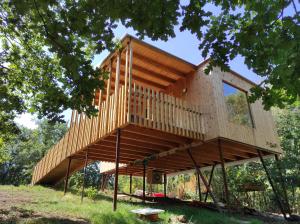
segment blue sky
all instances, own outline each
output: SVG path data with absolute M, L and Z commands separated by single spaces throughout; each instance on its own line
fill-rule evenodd
M 205 59 L 201 56 L 201 52 L 198 48 L 199 44 L 199 40 L 192 34 L 188 31 L 180 32 L 179 30 L 179 26 L 176 26 L 175 29 L 176 37 L 172 38 L 167 41 L 153 41 L 149 38 L 145 38 L 144 41 L 159 48 L 172 54 L 196 65 L 203 61 Z M 258 76 L 250 70 L 247 67 L 244 63 L 244 59 L 240 56 L 230 62 L 231 69 L 235 71 L 254 82 L 258 83 L 263 79 Z M 130 28 L 128 29 L 121 25 L 119 25 L 115 32 L 115 36 L 120 39 L 128 33 L 129 34 L 137 37 L 134 30 Z M 97 65 L 110 53 L 107 51 L 105 51 L 101 54 L 95 56 L 93 64 Z

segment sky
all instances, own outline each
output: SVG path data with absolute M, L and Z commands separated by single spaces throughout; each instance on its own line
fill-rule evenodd
M 172 38 L 167 41 L 153 41 L 149 38 L 145 38 L 144 41 L 187 61 L 193 64 L 197 65 L 205 59 L 201 56 L 201 52 L 198 48 L 199 44 L 199 40 L 192 34 L 188 31 L 183 32 L 179 31 L 179 26 L 175 26 L 175 31 L 176 37 Z M 230 68 L 246 78 L 256 83 L 260 83 L 262 80 L 262 78 L 258 76 L 250 70 L 247 67 L 244 63 L 244 59 L 240 56 L 239 56 L 229 63 Z M 35 117 L 33 115 L 27 114 L 23 114 L 16 119 L 16 122 L 22 125 L 32 129 L 37 127 L 34 121 Z M 129 34 L 138 37 L 134 34 L 137 33 L 131 28 L 126 28 L 120 24 L 114 31 L 116 38 L 120 39 L 127 34 Z M 93 65 L 96 66 L 110 53 L 106 50 L 101 53 L 100 55 L 96 55 L 93 61 Z M 70 119 L 71 115 L 70 110 L 64 112 L 66 122 Z M 293 10 L 290 6 L 285 13 L 290 14 Z M 215 9 L 214 13 L 217 13 L 218 9 Z M 297 4 L 299 10 L 300 8 L 300 4 Z

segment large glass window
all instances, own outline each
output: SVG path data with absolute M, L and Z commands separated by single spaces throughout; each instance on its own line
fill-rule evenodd
M 223 83 L 223 88 L 225 99 L 227 109 L 229 118 L 230 121 L 238 124 L 245 125 L 250 126 L 248 127 L 253 127 L 253 123 L 251 117 L 249 105 L 247 100 L 247 96 L 246 92 L 240 90 L 224 82 Z

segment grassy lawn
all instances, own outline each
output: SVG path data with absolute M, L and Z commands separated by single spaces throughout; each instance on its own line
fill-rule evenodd
M 63 197 L 63 192 L 38 186 L 21 186 L 17 187 L 7 186 L 0 186 L 0 223 L 11 223 L 32 224 L 39 223 L 46 224 L 67 223 L 71 224 L 75 223 L 112 224 L 121 224 L 126 223 L 130 224 L 147 223 L 137 219 L 135 215 L 130 213 L 130 210 L 145 207 L 151 207 L 151 204 L 143 205 L 141 203 L 125 201 L 118 201 L 118 208 L 116 212 L 112 212 L 112 201 L 110 196 L 100 194 L 94 202 L 86 197 L 81 205 L 80 200 L 80 196 L 69 193 Z M 185 215 L 190 221 L 190 223 L 209 224 L 234 223 L 240 223 L 240 217 L 236 216 L 231 216 L 227 214 L 222 214 L 203 209 L 181 206 L 170 206 L 156 205 L 153 207 L 164 209 L 166 212 L 160 215 L 161 219 L 160 223 L 168 223 L 169 217 L 176 215 Z M 253 219 L 246 223 L 262 223 Z

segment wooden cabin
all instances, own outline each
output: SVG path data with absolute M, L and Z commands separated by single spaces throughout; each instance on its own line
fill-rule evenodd
M 204 70 L 208 63 L 208 59 L 198 65 L 194 65 L 131 36 L 127 34 L 121 41 L 123 48 L 112 53 L 101 63 L 101 68 L 109 72 L 109 76 L 105 83 L 105 89 L 96 91 L 94 105 L 99 111 L 98 116 L 89 118 L 84 114 L 79 114 L 73 111 L 69 129 L 65 136 L 53 147 L 35 167 L 32 180 L 32 184 L 55 184 L 73 172 L 80 169 L 89 163 L 96 161 L 116 162 L 115 169 L 106 169 L 105 172 L 142 176 L 145 169 L 160 170 L 166 174 L 197 168 L 212 166 L 216 164 L 239 163 L 249 160 L 282 152 L 279 142 L 271 112 L 264 110 L 260 100 L 252 104 L 248 104 L 247 97 L 249 90 L 255 84 L 233 71 L 223 72 L 217 67 L 208 75 L 204 74 Z M 119 168 L 118 163 L 126 164 Z

